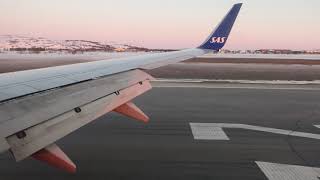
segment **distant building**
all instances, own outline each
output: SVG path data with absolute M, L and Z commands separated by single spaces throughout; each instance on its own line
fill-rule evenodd
M 115 48 L 114 50 L 117 52 L 125 52 L 127 50 L 124 48 Z

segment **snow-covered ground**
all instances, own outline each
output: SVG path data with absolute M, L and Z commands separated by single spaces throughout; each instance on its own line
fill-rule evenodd
M 46 53 L 47 52 L 40 53 L 34 54 L 36 53 L 20 53 L 9 51 L 1 53 L 0 54 L 0 61 L 15 60 L 39 60 L 37 59 L 46 60 L 61 60 L 65 61 L 78 59 L 89 60 L 101 60 L 105 59 L 118 58 L 136 56 L 146 54 L 150 54 L 147 52 L 87 52 L 74 54 L 62 52 Z
M 106 43 L 93 41 L 81 40 L 51 40 L 46 38 L 40 37 L 31 37 L 16 35 L 0 35 L 0 50 L 2 51 L 15 50 L 13 49 L 20 50 L 35 50 L 58 51 L 64 51 L 62 50 L 69 51 L 140 51 L 144 49 L 144 48 L 137 47 L 129 45 L 124 44 L 112 43 Z

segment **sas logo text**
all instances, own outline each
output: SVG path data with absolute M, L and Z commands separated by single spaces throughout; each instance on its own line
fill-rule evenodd
M 225 43 L 226 39 L 226 37 L 212 37 L 211 41 L 209 42 L 212 43 L 221 43 L 219 44 Z

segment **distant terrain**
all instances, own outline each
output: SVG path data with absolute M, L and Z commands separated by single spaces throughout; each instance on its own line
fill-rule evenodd
M 126 44 L 121 44 L 110 42 L 101 42 L 85 40 L 53 40 L 41 37 L 32 37 L 13 35 L 0 35 L 0 51 L 4 52 L 5 51 L 13 51 L 34 53 L 47 52 L 65 52 L 69 53 L 86 52 L 92 52 L 96 51 L 105 52 L 138 52 L 167 51 L 171 51 L 173 50 L 159 49 L 152 49 Z
M 0 35 L 0 52 L 15 52 L 28 54 L 51 53 L 59 53 L 72 54 L 88 52 L 162 52 L 175 51 L 178 49 L 152 49 L 129 44 L 127 43 L 119 43 L 107 41 L 102 41 L 80 40 L 54 40 L 42 37 L 33 37 L 17 35 Z M 295 55 L 320 55 L 320 49 L 308 50 L 301 50 L 279 49 L 267 49 L 245 50 L 234 50 L 222 49 L 220 53 L 226 55 L 254 55 Z
M 223 52 L 215 54 L 210 53 L 206 55 L 175 64 L 148 71 L 152 75 L 157 78 L 188 79 L 214 79 L 219 80 L 223 79 L 242 80 L 285 80 L 308 81 L 320 80 L 320 55 L 316 54 L 252 54 L 240 53 L 236 54 Z M 156 50 L 130 45 L 104 42 L 99 42 L 83 40 L 52 40 L 44 38 L 37 38 L 21 36 L 5 35 L 0 37 L 0 73 L 10 72 L 41 68 L 94 61 L 143 55 L 155 52 L 160 52 L 171 51 L 161 49 Z

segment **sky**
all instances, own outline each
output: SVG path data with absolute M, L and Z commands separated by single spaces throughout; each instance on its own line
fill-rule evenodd
M 225 49 L 256 49 L 265 48 L 288 49 L 320 49 L 320 0 L 244 0 L 240 1 L 234 0 L 0 0 L 0 35 L 12 34 L 39 37 L 44 37 L 55 40 L 76 39 L 92 40 L 96 41 L 126 43 L 152 48 L 172 48 L 177 49 L 195 47 L 202 43 L 214 28 L 218 24 L 234 3 L 240 2 L 244 3 L 241 11 L 227 43 Z

